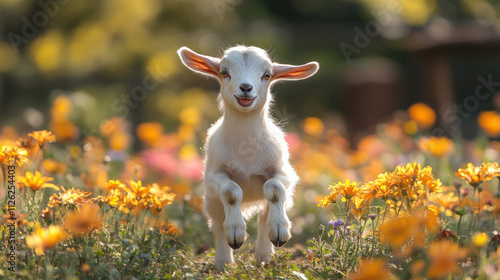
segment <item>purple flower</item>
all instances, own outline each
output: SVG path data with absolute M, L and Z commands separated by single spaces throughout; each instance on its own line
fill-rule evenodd
M 335 221 L 331 220 L 327 223 L 330 225 L 331 225 L 336 228 L 344 225 L 343 221 L 340 218 L 336 220 Z
M 314 254 L 314 253 L 309 247 L 306 251 L 306 253 L 310 255 Z
M 376 217 L 376 214 L 371 214 L 367 216 L 373 221 Z

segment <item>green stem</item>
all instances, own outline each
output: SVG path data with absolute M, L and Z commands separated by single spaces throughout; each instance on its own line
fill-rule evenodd
M 461 224 L 463 215 L 460 215 L 458 222 L 457 229 L 457 234 L 459 243 L 460 245 L 461 237 Z
M 372 245 L 370 255 L 370 259 L 373 255 L 374 248 L 375 242 L 375 227 L 374 220 L 372 220 Z
M 473 190 L 473 197 L 472 214 L 471 221 L 469 225 L 469 233 L 468 240 L 469 242 L 472 235 L 472 231 L 474 224 L 475 213 L 476 197 L 476 191 L 477 187 L 476 186 Z

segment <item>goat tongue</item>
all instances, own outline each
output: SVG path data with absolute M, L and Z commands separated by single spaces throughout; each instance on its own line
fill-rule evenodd
M 244 104 L 250 104 L 251 103 L 253 99 L 240 99 L 240 102 Z

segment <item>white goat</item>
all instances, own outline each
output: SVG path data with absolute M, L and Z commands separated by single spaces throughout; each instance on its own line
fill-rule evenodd
M 273 244 L 277 247 L 283 246 L 290 238 L 290 222 L 285 212 L 293 205 L 292 198 L 295 186 L 299 179 L 289 162 L 289 153 L 284 133 L 279 126 L 275 124 L 269 113 L 272 96 L 270 89 L 273 83 L 280 80 L 296 80 L 308 78 L 316 73 L 319 68 L 317 61 L 298 66 L 273 63 L 265 50 L 256 47 L 236 46 L 226 50 L 222 59 L 198 54 L 186 47 L 179 48 L 178 53 L 184 65 L 193 71 L 214 77 L 221 83 L 221 89 L 218 99 L 223 116 L 209 129 L 205 146 L 204 195 L 204 209 L 215 237 L 216 247 L 215 266 L 217 270 L 223 270 L 226 264 L 233 263 L 233 249 L 239 249 L 247 237 L 244 218 L 248 218 L 254 213 L 260 210 L 258 233 L 255 250 L 257 264 L 270 262 L 274 253 Z

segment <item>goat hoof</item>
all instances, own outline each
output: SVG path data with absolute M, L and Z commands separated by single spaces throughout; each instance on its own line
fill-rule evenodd
M 286 244 L 287 242 L 288 241 L 273 240 L 275 241 L 271 240 L 272 244 L 276 247 L 280 247 Z
M 240 248 L 243 244 L 244 242 L 239 243 L 235 242 L 231 243 L 228 243 L 228 244 L 232 249 L 236 250 Z

